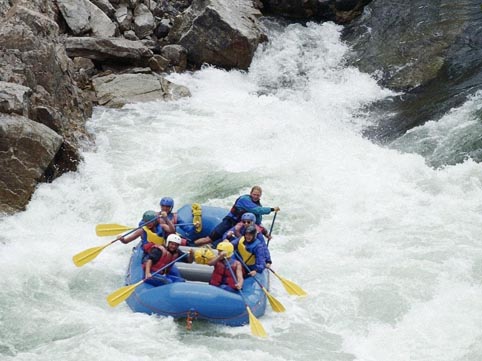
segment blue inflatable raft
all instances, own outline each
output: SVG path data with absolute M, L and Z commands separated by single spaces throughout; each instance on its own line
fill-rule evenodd
M 145 282 L 138 286 L 126 302 L 133 311 L 164 316 L 170 316 L 174 318 L 198 319 L 231 326 L 240 326 L 249 323 L 249 318 L 244 300 L 239 293 L 229 292 L 217 287 L 208 284 L 213 268 L 207 265 L 181 263 L 177 262 L 176 266 L 187 281 L 168 284 L 156 287 Z M 178 232 L 192 244 L 194 240 L 207 235 L 222 219 L 229 211 L 225 209 L 216 207 L 202 206 L 202 230 L 197 234 L 194 228 L 179 228 Z M 253 277 L 245 279 L 242 292 L 253 314 L 258 318 L 265 313 L 267 299 L 265 294 Z M 144 255 L 139 243 L 134 249 L 130 261 L 126 277 L 126 285 L 134 284 L 143 279 L 142 259 Z M 192 223 L 193 218 L 190 204 L 178 209 L 178 223 Z M 268 272 L 264 272 L 256 277 L 269 290 L 269 281 Z M 183 251 L 189 250 L 186 246 Z

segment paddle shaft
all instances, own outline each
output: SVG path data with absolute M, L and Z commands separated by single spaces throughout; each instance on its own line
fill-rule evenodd
M 271 236 L 273 228 L 276 218 L 278 212 L 275 212 L 275 214 L 273 218 L 273 220 L 271 224 L 269 232 L 269 236 Z M 270 239 L 268 239 L 267 243 L 267 247 L 269 247 L 269 245 Z

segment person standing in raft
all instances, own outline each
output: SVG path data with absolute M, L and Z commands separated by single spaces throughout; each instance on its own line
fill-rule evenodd
M 218 256 L 208 262 L 208 265 L 214 266 L 214 270 L 211 277 L 209 284 L 216 286 L 231 292 L 235 292 L 242 289 L 243 283 L 243 272 L 241 263 L 233 257 L 234 247 L 229 241 L 222 241 L 217 246 L 217 250 L 219 251 Z M 236 277 L 236 281 L 233 277 L 232 273 L 226 264 L 227 261 Z
M 244 236 L 234 240 L 232 243 L 236 249 L 243 262 L 247 265 L 250 270 L 247 275 L 250 276 L 254 276 L 258 273 L 263 272 L 265 268 L 270 268 L 272 262 L 270 256 L 270 254 L 265 242 L 257 237 L 257 231 L 255 225 L 251 225 L 246 228 Z
M 122 243 L 126 244 L 131 242 L 141 236 L 142 245 L 144 252 L 149 251 L 146 248 L 149 243 L 160 245 L 165 245 L 166 234 L 176 229 L 164 211 L 159 216 L 157 212 L 150 210 L 143 213 L 142 221 L 138 225 L 146 224 L 143 227 L 125 237 L 121 235 L 116 238 L 116 240 L 120 240 Z M 161 219 L 163 223 L 159 223 Z
M 176 234 L 172 234 L 167 237 L 167 244 L 165 247 L 161 245 L 151 245 L 144 265 L 146 282 L 156 286 L 176 282 L 183 282 L 185 281 L 181 276 L 175 265 L 165 269 L 160 273 L 152 276 L 152 274 L 176 259 L 184 255 L 185 253 L 178 249 L 182 239 Z M 179 262 L 192 263 L 194 258 L 194 251 L 191 249 L 188 256 L 181 259 Z
M 198 246 L 206 244 L 213 243 L 213 245 L 217 245 L 222 238 L 223 234 L 238 223 L 244 213 L 249 212 L 254 214 L 256 218 L 256 224 L 260 225 L 262 221 L 262 216 L 270 213 L 274 211 L 277 212 L 281 209 L 278 207 L 263 207 L 260 202 L 262 191 L 261 187 L 255 185 L 251 190 L 250 194 L 241 196 L 236 200 L 230 211 L 223 219 L 221 223 L 216 226 L 209 236 L 197 239 L 194 243 Z

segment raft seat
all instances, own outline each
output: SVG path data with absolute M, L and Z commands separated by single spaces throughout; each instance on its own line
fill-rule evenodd
M 178 262 L 176 264 L 177 268 L 181 274 L 181 275 L 186 281 L 190 281 L 209 282 L 214 268 L 213 266 L 194 264 L 196 263 L 190 264 Z

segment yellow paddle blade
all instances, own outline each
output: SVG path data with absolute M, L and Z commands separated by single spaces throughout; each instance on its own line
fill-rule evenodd
M 126 231 L 132 230 L 134 228 L 118 224 L 99 224 L 97 225 L 96 226 L 96 235 L 100 237 L 111 236 L 117 235 Z
M 285 289 L 290 295 L 295 295 L 304 297 L 308 294 L 299 286 L 293 282 L 284 278 L 273 271 L 273 272 L 277 278 L 281 281 Z
M 97 257 L 103 249 L 110 245 L 113 242 L 109 242 L 109 243 L 102 246 L 101 246 L 90 248 L 79 253 L 73 256 L 73 263 L 78 267 L 80 267 L 91 261 Z
M 108 304 L 112 307 L 114 307 L 126 300 L 134 291 L 134 289 L 145 281 L 143 279 L 135 284 L 122 287 L 108 295 L 106 299 L 107 299 Z
M 249 318 L 249 322 L 251 330 L 251 332 L 254 336 L 261 337 L 267 337 L 267 334 L 259 320 L 255 317 L 248 306 L 246 306 L 248 312 Z
M 285 307 L 273 296 L 263 287 L 264 288 L 262 288 L 265 293 L 272 308 L 274 312 L 285 312 Z

